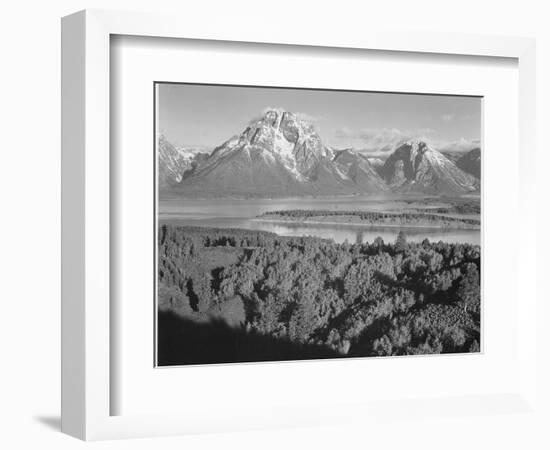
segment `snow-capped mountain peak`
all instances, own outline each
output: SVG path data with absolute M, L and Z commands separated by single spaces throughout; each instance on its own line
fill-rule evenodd
M 243 151 L 252 156 L 262 155 L 266 161 L 276 161 L 284 166 L 296 180 L 301 181 L 308 179 L 310 172 L 320 159 L 333 157 L 331 151 L 324 146 L 314 127 L 310 124 L 298 118 L 296 114 L 282 109 L 269 109 L 259 118 L 252 121 L 241 134 L 233 137 L 215 150 L 216 158 L 225 157 L 237 151 Z
M 299 119 L 297 115 L 291 112 L 280 109 L 271 109 L 266 111 L 261 118 L 251 123 L 245 132 L 250 140 L 251 144 L 265 143 L 269 144 L 274 143 L 272 150 L 284 157 L 296 157 L 300 148 L 307 147 L 308 151 L 317 156 L 324 157 L 328 156 L 328 150 L 322 143 L 321 139 L 312 125 L 304 120 Z
M 456 165 L 441 153 L 429 146 L 426 142 L 415 140 L 403 142 L 386 161 L 381 169 L 381 173 L 389 185 L 400 190 L 419 190 L 437 193 L 462 193 L 476 191 L 479 187 L 479 182 L 472 176 L 459 169 Z
M 350 164 L 342 158 L 335 163 L 336 152 L 326 146 L 313 125 L 302 119 L 296 114 L 282 109 L 268 109 L 259 117 L 251 121 L 240 134 L 235 135 L 218 147 L 202 162 L 186 173 L 179 184 L 178 189 L 185 192 L 200 192 L 204 195 L 319 195 L 323 194 L 379 192 L 386 189 L 384 183 L 365 158 L 361 158 L 360 169 L 350 171 Z

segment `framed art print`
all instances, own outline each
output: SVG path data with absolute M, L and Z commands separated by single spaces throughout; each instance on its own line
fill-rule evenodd
M 392 421 L 404 416 L 497 414 L 532 410 L 536 393 L 534 286 L 527 281 L 534 269 L 533 198 L 529 174 L 534 165 L 534 45 L 530 39 L 403 33 L 383 30 L 327 36 L 323 29 L 291 30 L 283 36 L 274 24 L 251 23 L 209 31 L 190 17 L 85 10 L 63 19 L 63 183 L 62 429 L 69 434 L 87 440 L 335 423 Z

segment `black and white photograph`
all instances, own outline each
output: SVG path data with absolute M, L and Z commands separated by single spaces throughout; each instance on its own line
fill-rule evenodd
M 156 366 L 417 355 L 478 353 L 482 350 L 481 287 L 482 97 L 450 95 L 176 83 L 155 83 L 155 140 L 153 148 L 155 162 L 156 262 Z

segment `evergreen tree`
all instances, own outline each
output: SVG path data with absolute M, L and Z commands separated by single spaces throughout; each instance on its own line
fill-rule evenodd
M 407 238 L 405 232 L 401 230 L 398 234 L 395 243 L 395 248 L 397 252 L 403 252 L 406 250 L 407 246 Z
M 468 263 L 466 267 L 465 272 L 460 281 L 459 284 L 457 293 L 460 300 L 459 301 L 465 311 L 472 310 L 478 312 L 480 305 L 480 282 L 478 269 L 475 263 Z

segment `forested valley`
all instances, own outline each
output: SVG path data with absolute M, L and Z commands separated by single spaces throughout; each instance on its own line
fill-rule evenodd
M 402 231 L 394 242 L 385 242 L 379 238 L 371 243 L 343 243 L 312 237 L 283 237 L 272 233 L 239 229 L 202 228 L 162 224 L 158 231 L 158 365 L 169 365 L 321 358 L 476 352 L 480 351 L 480 247 L 476 245 L 424 241 L 420 243 L 408 242 Z

